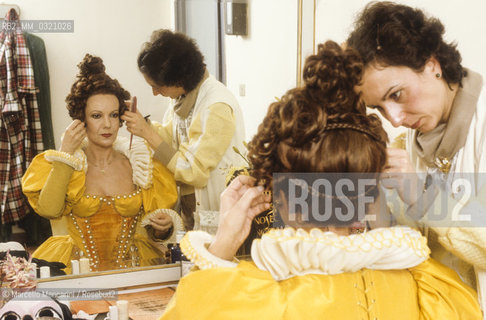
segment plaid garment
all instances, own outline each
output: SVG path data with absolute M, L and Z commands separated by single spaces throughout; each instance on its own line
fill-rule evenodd
M 30 163 L 35 155 L 43 150 L 41 127 L 36 98 L 36 90 L 31 59 L 20 26 L 16 11 L 11 9 L 4 20 L 17 22 L 17 27 L 15 31 L 4 30 L 0 34 L 0 90 L 1 114 L 0 121 L 0 206 L 2 223 L 15 222 L 24 217 L 29 211 L 26 200 L 21 190 L 21 179 L 26 168 Z

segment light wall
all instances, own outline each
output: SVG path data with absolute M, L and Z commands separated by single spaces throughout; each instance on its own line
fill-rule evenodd
M 236 95 L 243 112 L 245 123 L 247 140 L 251 139 L 256 132 L 259 125 L 266 113 L 269 104 L 281 96 L 289 89 L 295 86 L 296 82 L 297 49 L 297 0 L 248 0 L 248 36 L 225 35 L 227 87 Z
M 123 87 L 138 97 L 138 106 L 143 114 L 151 114 L 153 118 L 160 120 L 167 106 L 168 100 L 160 97 L 153 97 L 150 87 L 145 82 L 136 65 L 136 58 L 143 42 L 147 41 L 152 31 L 156 29 L 171 27 L 173 23 L 172 4 L 171 0 L 100 0 L 10 0 L 8 4 L 17 4 L 20 8 L 20 20 L 74 20 L 74 33 L 35 33 L 45 41 L 50 75 L 50 82 L 52 106 L 51 107 L 56 147 L 60 147 L 60 137 L 71 121 L 67 113 L 65 99 L 78 71 L 77 65 L 87 53 L 100 56 L 104 61 L 108 75 L 119 80 Z M 122 128 L 121 135 L 127 135 L 126 131 Z

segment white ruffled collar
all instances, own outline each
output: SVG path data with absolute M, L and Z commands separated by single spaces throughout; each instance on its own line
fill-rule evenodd
M 362 234 L 355 234 L 347 236 L 340 236 L 331 232 L 323 232 L 318 229 L 313 229 L 308 233 L 303 229 L 294 230 L 293 228 L 273 229 L 264 234 L 261 239 L 257 239 L 253 241 L 251 252 L 252 258 L 258 268 L 270 272 L 275 280 L 282 280 L 297 276 L 308 274 L 324 274 L 329 275 L 347 272 L 354 272 L 364 268 L 381 270 L 404 269 L 418 265 L 427 259 L 430 253 L 426 240 L 419 232 L 408 227 L 377 228 Z
M 134 184 L 145 189 L 151 187 L 153 176 L 153 163 L 152 157 L 153 153 L 152 149 L 148 147 L 143 139 L 139 137 L 133 136 L 132 146 L 129 151 L 129 138 L 118 136 L 113 146 L 116 151 L 122 153 L 129 159 L 133 171 L 132 179 Z M 78 149 L 74 154 L 74 156 L 82 161 L 83 165 L 83 170 L 86 174 L 88 166 L 87 159 L 84 149 L 85 150 L 89 141 L 85 138 Z

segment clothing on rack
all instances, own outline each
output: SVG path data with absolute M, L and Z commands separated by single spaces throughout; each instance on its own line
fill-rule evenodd
M 34 72 L 35 85 L 38 90 L 37 95 L 38 108 L 40 117 L 43 144 L 45 150 L 52 149 L 56 149 L 51 116 L 51 99 L 50 92 L 49 73 L 45 45 L 43 39 L 30 33 L 23 32 L 30 55 Z M 26 245 L 38 246 L 52 235 L 49 220 L 37 214 L 30 208 L 31 212 L 18 222 L 19 226 L 25 230 L 27 236 Z
M 0 130 L 0 204 L 1 220 L 3 224 L 18 221 L 28 213 L 29 209 L 21 188 L 21 179 L 26 168 L 37 153 L 43 151 L 43 145 L 40 118 L 37 103 L 37 89 L 35 85 L 34 74 L 31 58 L 21 29 L 17 12 L 13 9 L 7 13 L 5 20 L 17 22 L 17 30 L 3 30 L 0 34 L 0 101 L 1 105 Z
M 35 85 L 38 90 L 37 95 L 37 100 L 42 132 L 42 139 L 45 150 L 52 149 L 56 149 L 51 114 L 51 103 L 49 73 L 45 45 L 43 39 L 30 33 L 24 32 L 24 35 L 31 59 L 34 73 Z

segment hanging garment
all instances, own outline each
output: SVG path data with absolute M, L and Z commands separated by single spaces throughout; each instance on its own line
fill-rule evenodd
M 1 220 L 3 224 L 17 221 L 26 215 L 29 210 L 21 188 L 21 179 L 25 169 L 30 163 L 35 155 L 43 150 L 41 126 L 36 97 L 36 89 L 31 59 L 23 37 L 17 13 L 13 8 L 7 14 L 5 21 L 15 21 L 18 27 L 14 30 L 3 30 L 0 34 L 0 102 L 1 111 L 0 124 L 0 200 Z
M 44 145 L 44 149 L 56 149 L 51 114 L 51 98 L 50 93 L 49 72 L 46 51 L 43 39 L 30 33 L 24 32 L 24 35 L 31 59 L 34 72 L 35 85 L 38 89 L 37 98 L 38 107 L 40 118 L 42 134 L 42 140 Z
M 34 72 L 35 85 L 38 90 L 37 97 L 38 109 L 39 111 L 44 149 L 55 149 L 55 141 L 51 116 L 51 102 L 49 78 L 49 74 L 46 51 L 43 39 L 30 33 L 24 32 L 23 34 L 25 38 L 28 49 L 31 59 Z M 18 222 L 19 227 L 25 230 L 27 239 L 26 240 L 27 245 L 35 246 L 39 245 L 52 235 L 49 220 L 35 213 L 29 205 L 30 213 Z

